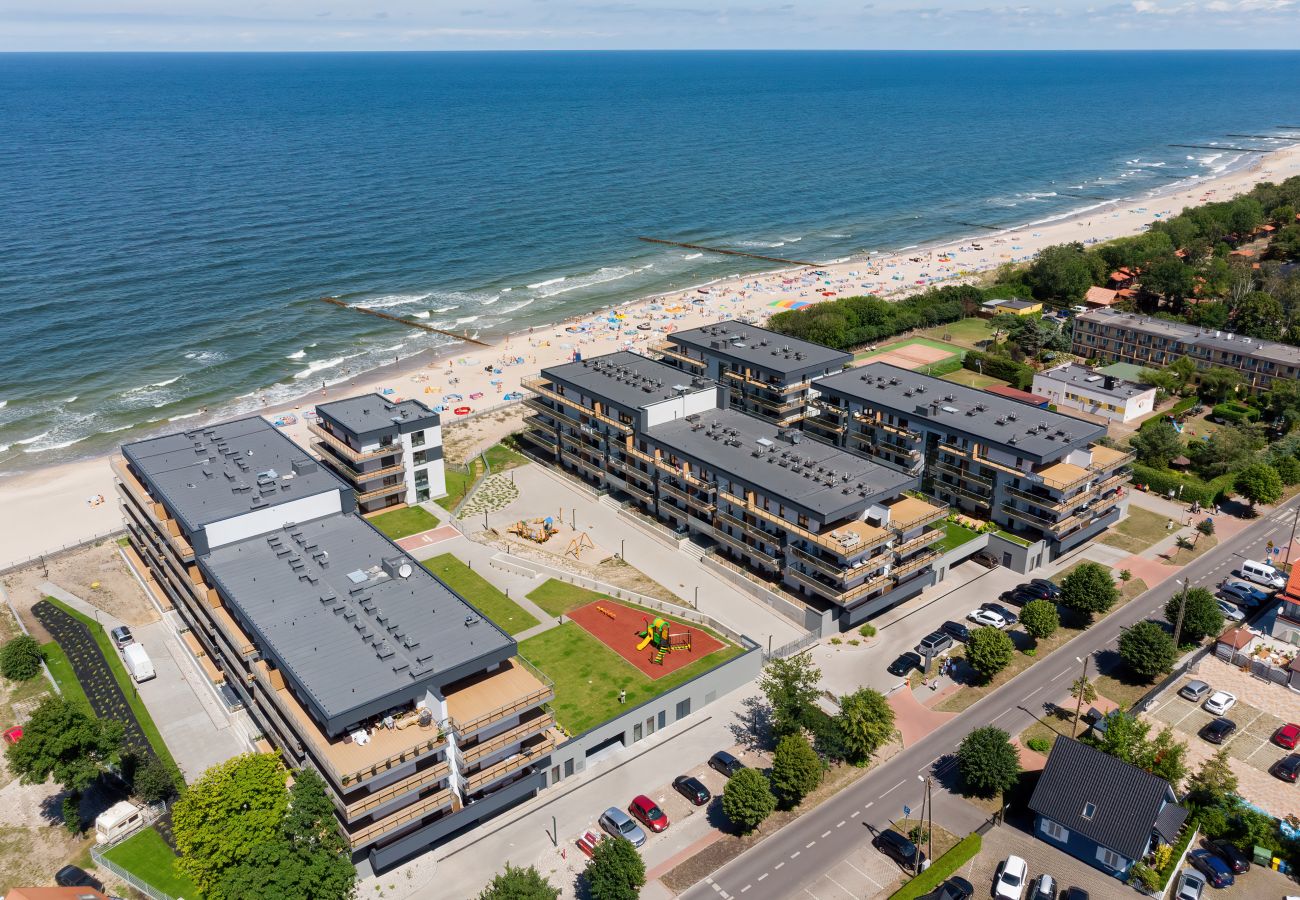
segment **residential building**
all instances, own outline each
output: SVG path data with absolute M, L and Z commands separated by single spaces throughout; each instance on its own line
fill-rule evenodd
M 1288 580 L 1284 589 L 1273 597 L 1273 601 L 1277 603 L 1276 613 L 1269 630 L 1270 635 L 1293 644 L 1300 645 L 1300 566 L 1293 566 L 1288 576 Z
M 734 320 L 668 334 L 665 342 L 654 348 L 664 362 L 691 375 L 703 376 L 721 384 L 729 393 L 729 407 L 784 425 L 795 424 L 808 414 L 808 404 L 814 395 L 813 380 L 840 371 L 851 363 L 853 355 Z
M 551 368 L 524 385 L 535 392 L 525 436 L 572 474 L 595 486 L 627 494 L 641 512 L 716 548 L 716 552 L 758 572 L 818 608 L 832 610 L 845 628 L 916 594 L 934 581 L 935 544 L 944 534 L 931 526 L 945 517 L 947 508 L 903 494 L 920 480 L 839 449 L 806 440 L 802 432 L 726 407 L 730 394 L 702 376 L 687 384 L 671 384 L 683 374 L 655 360 L 623 352 Z
M 446 491 L 439 415 L 416 400 L 393 401 L 376 393 L 316 405 L 317 420 L 308 427 L 316 437 L 314 448 L 323 462 L 355 490 L 359 509 L 364 515 L 416 503 L 445 495 Z
M 1182 357 L 1191 358 L 1200 368 L 1223 367 L 1241 372 L 1246 387 L 1251 391 L 1268 390 L 1275 379 L 1294 380 L 1300 376 L 1300 347 L 1236 335 L 1228 332 L 1201 328 L 1184 323 L 1109 310 L 1095 310 L 1077 316 L 1074 322 L 1072 354 L 1097 361 L 1131 363 L 1153 368 L 1163 367 Z
M 1104 426 L 885 363 L 871 363 L 818 381 L 820 415 L 803 422 L 806 433 L 919 478 L 924 494 L 1003 529 L 1025 552 L 1002 549 L 1004 564 L 1023 569 L 1036 567 L 1102 532 L 1120 519 L 1127 504 L 1125 467 L 1134 455 L 1098 444 L 1107 431 Z
M 262 419 L 253 417 L 126 444 L 112 463 L 131 545 L 128 555 L 161 604 L 173 608 L 185 630 L 181 636 L 211 680 L 233 691 L 283 760 L 292 768 L 312 767 L 322 775 L 355 859 L 383 869 L 443 838 L 529 797 L 545 784 L 548 754 L 561 737 L 545 704 L 554 697 L 550 682 L 516 656 L 515 641 L 357 514 L 357 492 Z
M 1100 416 L 1113 421 L 1126 423 L 1153 413 L 1155 406 L 1156 388 L 1123 380 L 1077 363 L 1068 363 L 1034 374 L 1031 392 L 1045 398 L 1059 409 L 1069 409 Z
M 1033 832 L 1037 838 L 1119 879 L 1126 880 L 1133 865 L 1162 844 L 1176 844 L 1189 812 L 1178 804 L 1174 789 L 1166 780 L 1068 737 L 1057 737 L 1028 805 L 1034 816 Z
M 5 894 L 5 900 L 111 900 L 108 896 L 95 888 L 87 887 L 13 887 Z
M 1090 286 L 1083 297 L 1085 306 L 1093 308 L 1108 308 L 1117 304 L 1124 299 L 1117 290 L 1096 286 Z
M 1021 299 L 1013 298 L 1009 299 L 997 299 L 986 301 L 981 305 L 981 314 L 988 317 L 1003 314 L 1019 316 L 1026 316 L 1041 314 L 1043 306 L 1041 302 Z

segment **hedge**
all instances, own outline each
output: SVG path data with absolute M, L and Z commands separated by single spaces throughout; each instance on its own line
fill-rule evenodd
M 1032 367 L 1009 358 L 975 351 L 967 351 L 963 361 L 963 367 L 1006 382 L 1019 389 L 1026 390 L 1031 386 L 1034 373 Z
M 1189 410 L 1200 402 L 1196 395 L 1183 398 L 1176 402 L 1168 411 L 1168 415 L 1177 416 Z
M 1259 411 L 1243 404 L 1231 402 L 1214 405 L 1212 412 L 1214 416 L 1234 424 L 1240 424 L 1257 421 L 1260 417 Z
M 1166 469 L 1157 469 L 1136 463 L 1132 467 L 1132 483 L 1144 485 L 1154 493 L 1167 497 L 1171 490 L 1175 497 L 1185 503 L 1198 502 L 1205 507 L 1210 507 L 1225 500 L 1233 490 L 1235 477 L 1231 472 L 1207 482 L 1192 475 L 1185 475 Z
M 982 844 L 982 836 L 977 832 L 972 832 L 931 864 L 930 867 L 908 882 L 891 896 L 889 900 L 914 900 L 928 893 L 936 888 L 980 851 Z

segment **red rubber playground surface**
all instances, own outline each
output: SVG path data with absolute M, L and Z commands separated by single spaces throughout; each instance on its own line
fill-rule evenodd
M 665 654 L 661 665 L 652 662 L 657 653 L 651 644 L 639 652 L 635 649 L 642 640 L 636 633 L 645 630 L 646 624 L 656 619 L 656 614 L 629 607 L 612 600 L 601 600 L 573 610 L 566 615 L 651 679 L 657 679 L 689 665 L 722 648 L 721 642 L 692 624 L 678 621 L 662 614 L 658 616 L 670 623 L 670 635 L 676 637 L 689 631 L 692 642 L 691 650 L 674 650 Z

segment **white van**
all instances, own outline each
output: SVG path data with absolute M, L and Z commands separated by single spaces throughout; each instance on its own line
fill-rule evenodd
M 1240 565 L 1239 572 L 1244 578 L 1271 589 L 1281 589 L 1285 587 L 1287 580 L 1285 575 L 1269 563 L 1247 560 Z
M 144 647 L 136 642 L 125 647 L 122 652 L 125 667 L 137 683 L 149 680 L 157 676 L 154 667 Z

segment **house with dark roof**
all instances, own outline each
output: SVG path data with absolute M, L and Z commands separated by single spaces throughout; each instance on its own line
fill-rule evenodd
M 1158 845 L 1175 843 L 1189 812 L 1178 804 L 1173 787 L 1164 779 L 1075 740 L 1062 736 L 1057 739 L 1028 805 L 1035 815 L 1033 829 L 1037 838 L 1121 880 L 1126 880 L 1134 863 L 1141 860 Z

